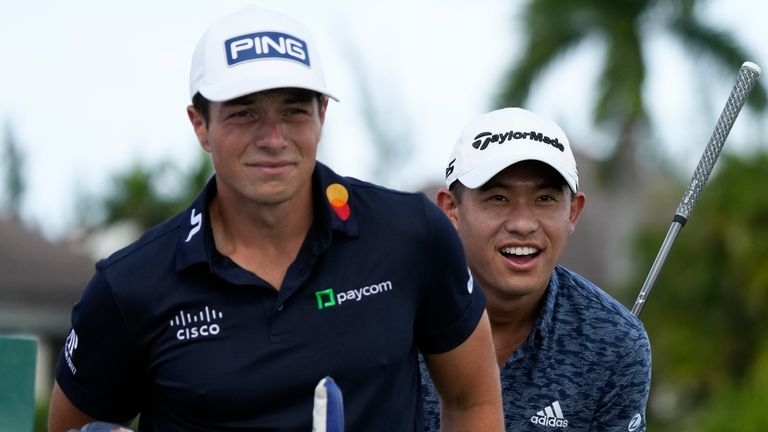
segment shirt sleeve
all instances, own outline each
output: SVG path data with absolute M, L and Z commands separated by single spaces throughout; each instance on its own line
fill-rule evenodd
M 454 227 L 439 208 L 424 198 L 428 224 L 427 235 L 424 247 L 425 266 L 422 274 L 424 290 L 416 322 L 416 339 L 420 350 L 426 353 L 440 353 L 449 351 L 464 342 L 474 331 L 484 311 L 485 299 L 481 289 L 474 282 L 467 266 L 462 245 Z
M 606 383 L 593 416 L 590 430 L 642 432 L 646 430 L 646 407 L 649 395 L 651 376 L 651 350 L 647 335 L 644 331 L 630 347 L 630 351 L 614 366 L 613 374 Z
M 102 271 L 97 271 L 78 302 L 74 306 L 71 319 L 72 327 L 64 347 L 60 354 L 56 370 L 56 379 L 63 392 L 77 408 L 90 416 L 103 421 L 124 422 L 135 417 L 139 411 L 140 392 L 142 384 L 141 365 L 119 306 L 112 294 L 111 288 Z
M 439 396 L 430 376 L 423 356 L 419 353 L 419 370 L 421 381 L 421 386 L 423 405 L 423 415 L 422 417 L 424 432 L 440 432 L 440 413 Z

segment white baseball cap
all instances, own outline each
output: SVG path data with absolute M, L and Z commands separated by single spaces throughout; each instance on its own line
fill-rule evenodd
M 300 23 L 284 14 L 253 6 L 249 6 L 218 19 L 204 34 L 198 43 L 192 59 L 190 78 L 190 98 L 199 92 L 208 100 L 219 102 L 230 100 L 252 93 L 277 88 L 303 88 L 324 94 L 338 101 L 327 89 L 317 46 L 308 29 Z
M 553 122 L 525 109 L 519 108 L 505 108 L 481 115 L 466 125 L 453 149 L 446 171 L 446 187 L 458 180 L 471 190 L 481 186 L 507 167 L 519 162 L 529 160 L 541 161 L 551 166 L 561 174 L 572 191 L 578 191 L 578 173 L 576 163 L 567 137 L 560 127 Z

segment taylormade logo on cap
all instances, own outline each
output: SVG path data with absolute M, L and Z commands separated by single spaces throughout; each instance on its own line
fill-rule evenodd
M 529 160 L 540 161 L 549 165 L 560 173 L 573 192 L 578 191 L 578 174 L 576 165 L 568 139 L 562 129 L 553 122 L 534 113 L 520 108 L 505 108 L 482 115 L 470 122 L 464 129 L 455 145 L 446 170 L 446 186 L 450 187 L 453 182 L 459 181 L 467 187 L 473 189 L 481 186 L 504 169 L 518 162 Z
M 244 35 L 232 38 L 225 41 L 227 58 L 227 64 L 232 66 L 242 62 L 267 58 L 284 59 L 297 61 L 307 66 L 310 66 L 307 45 L 303 40 L 284 33 L 276 32 L 262 32 Z
M 551 138 L 540 132 L 533 131 L 527 132 L 508 131 L 500 133 L 493 134 L 490 132 L 482 132 L 476 136 L 472 146 L 477 149 L 482 150 L 486 149 L 490 143 L 495 143 L 502 144 L 511 139 L 519 140 L 520 139 L 528 139 L 549 144 L 563 152 L 565 147 L 558 141 L 558 138 Z

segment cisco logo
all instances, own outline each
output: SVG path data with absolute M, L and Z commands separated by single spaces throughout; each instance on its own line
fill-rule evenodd
M 222 313 L 206 306 L 205 308 L 195 313 L 191 313 L 180 311 L 175 317 L 170 320 L 170 328 L 177 329 L 175 334 L 178 340 L 187 340 L 219 334 L 221 330 L 220 325 L 215 322 L 223 317 Z

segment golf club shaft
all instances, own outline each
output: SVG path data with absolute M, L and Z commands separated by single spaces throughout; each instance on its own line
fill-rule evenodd
M 632 315 L 639 316 L 645 304 L 659 274 L 680 231 L 687 221 L 691 214 L 695 205 L 698 200 L 736 119 L 746 101 L 747 97 L 753 88 L 761 71 L 760 67 L 750 62 L 745 62 L 740 68 L 738 77 L 719 119 L 691 180 L 679 204 L 670 227 L 648 275 L 632 308 Z

